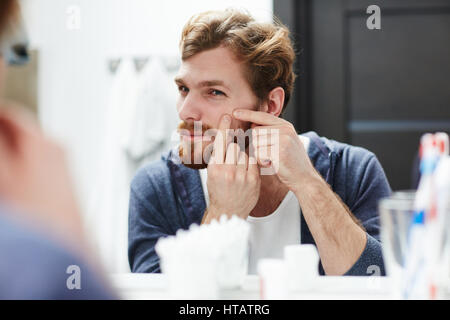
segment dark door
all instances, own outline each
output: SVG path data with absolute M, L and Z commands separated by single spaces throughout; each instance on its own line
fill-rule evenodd
M 378 1 L 350 0 L 346 1 L 332 0 L 299 1 L 291 0 L 274 0 L 274 13 L 291 28 L 299 52 L 297 70 L 299 77 L 296 84 L 296 94 L 286 113 L 286 117 L 295 124 L 298 131 L 314 130 L 327 137 L 367 148 L 377 155 L 385 170 L 393 190 L 410 188 L 413 162 L 416 155 L 420 137 L 425 132 L 450 131 L 450 0 L 386 0 Z M 369 16 L 366 12 L 367 6 L 377 4 L 381 10 L 381 30 L 369 30 L 365 24 Z

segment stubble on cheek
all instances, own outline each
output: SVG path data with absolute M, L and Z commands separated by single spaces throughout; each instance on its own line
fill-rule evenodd
M 207 168 L 207 162 L 209 161 L 209 157 L 205 156 L 206 151 L 211 143 L 206 142 L 201 140 L 197 141 L 188 141 L 182 140 L 178 148 L 178 153 L 181 160 L 181 163 L 187 167 L 197 170 Z M 180 132 L 183 130 L 187 131 L 187 133 L 192 133 L 192 132 L 196 135 L 200 134 L 205 137 L 205 132 L 209 131 L 211 128 L 209 125 L 201 124 L 201 126 L 198 124 L 188 123 L 181 121 L 178 127 L 178 131 Z

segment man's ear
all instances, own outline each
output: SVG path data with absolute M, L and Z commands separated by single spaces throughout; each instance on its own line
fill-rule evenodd
M 277 88 L 272 89 L 269 94 L 267 100 L 267 112 L 273 115 L 278 117 L 281 113 L 282 112 L 284 103 L 285 95 L 284 89 L 280 87 L 275 87 Z

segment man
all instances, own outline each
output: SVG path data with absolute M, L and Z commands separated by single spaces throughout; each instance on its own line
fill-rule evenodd
M 187 229 L 191 223 L 208 223 L 222 214 L 235 215 L 247 220 L 251 226 L 249 273 L 255 273 L 258 259 L 266 257 L 282 257 L 284 245 L 299 243 L 314 243 L 321 257 L 320 272 L 327 275 L 364 275 L 376 265 L 384 275 L 384 268 L 379 237 L 378 200 L 391 192 L 385 175 L 375 155 L 366 150 L 323 138 L 312 132 L 298 136 L 293 126 L 279 117 L 289 101 L 294 83 L 293 63 L 295 56 L 287 29 L 280 24 L 258 23 L 247 13 L 231 10 L 202 13 L 191 18 L 184 27 L 180 44 L 182 63 L 175 81 L 179 89 L 177 109 L 182 122 L 180 126 L 181 143 L 178 149 L 172 150 L 159 161 L 149 164 L 138 172 L 131 185 L 129 221 L 129 262 L 133 272 L 160 272 L 159 260 L 154 247 L 158 238 L 175 234 L 178 229 Z M 235 137 L 230 136 L 230 129 L 242 129 Z M 250 139 L 242 140 L 243 131 Z
M 0 106 L 0 293 L 0 299 L 112 299 L 113 295 L 97 269 L 95 260 L 90 251 L 83 235 L 81 220 L 71 185 L 62 150 L 52 141 L 45 137 L 33 119 L 22 110 L 1 101 Z M 17 2 L 12 0 L 1 0 L 0 5 L 0 88 L 2 89 L 6 70 L 5 62 L 17 63 L 25 60 L 26 53 L 24 44 L 11 36 L 18 23 L 19 8 Z

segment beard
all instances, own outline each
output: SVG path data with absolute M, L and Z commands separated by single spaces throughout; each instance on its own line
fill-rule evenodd
M 209 161 L 208 152 L 204 152 L 208 149 L 206 148 L 212 149 L 213 144 L 210 142 L 208 143 L 202 140 L 192 141 L 187 141 L 182 139 L 182 140 L 178 148 L 178 153 L 182 164 L 189 168 L 198 170 L 207 168 L 208 162 Z M 213 128 L 204 124 L 192 123 L 188 123 L 182 120 L 178 126 L 178 131 L 180 132 L 184 130 L 199 136 L 200 132 L 203 138 L 204 137 L 206 132 Z
M 182 120 L 178 126 L 178 132 L 185 130 L 196 135 L 200 134 L 207 139 L 201 139 L 194 141 L 190 141 L 182 140 L 178 148 L 178 154 L 183 165 L 192 169 L 198 170 L 207 168 L 214 146 L 214 140 L 217 130 L 208 125 L 192 123 L 187 123 Z M 247 122 L 248 123 L 242 123 L 239 129 L 240 134 L 245 132 L 251 127 L 251 123 Z M 250 143 L 251 135 L 249 138 L 245 137 L 243 147 L 246 151 Z M 238 137 L 233 135 L 233 142 L 237 143 Z M 209 142 L 204 140 L 210 140 Z

